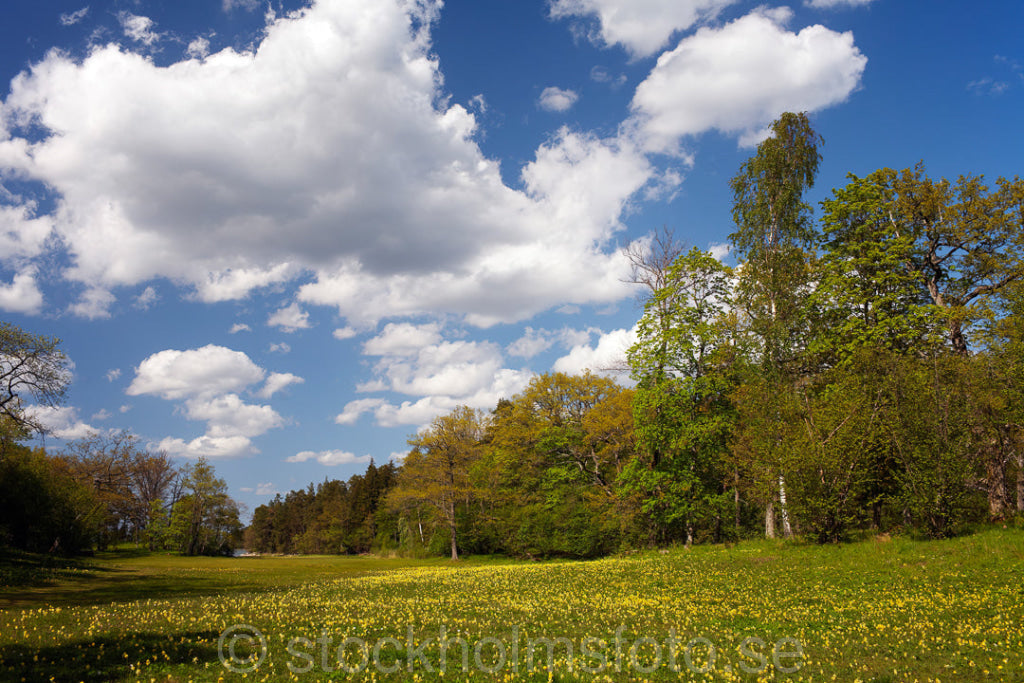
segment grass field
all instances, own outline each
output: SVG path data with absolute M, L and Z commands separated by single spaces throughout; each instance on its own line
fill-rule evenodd
M 921 542 L 902 539 L 823 547 L 763 542 L 647 553 L 590 562 L 517 563 L 487 559 L 458 562 L 326 557 L 288 558 L 189 558 L 121 552 L 29 571 L 31 558 L 6 558 L 2 566 L 7 585 L 0 590 L 0 680 L 55 681 L 130 680 L 154 681 L 311 680 L 561 680 L 1024 681 L 1024 532 L 998 529 L 951 541 Z

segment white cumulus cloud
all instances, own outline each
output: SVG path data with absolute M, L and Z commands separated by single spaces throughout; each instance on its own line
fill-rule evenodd
M 677 152 L 681 138 L 711 130 L 743 136 L 746 142 L 756 142 L 763 128 L 785 111 L 814 111 L 843 102 L 858 85 L 867 61 L 855 45 L 852 33 L 838 33 L 817 24 L 795 33 L 786 29 L 783 22 L 792 15 L 788 9 L 770 11 L 756 11 L 719 28 L 703 28 L 681 41 L 676 49 L 662 54 L 648 78 L 638 87 L 631 105 L 640 138 L 646 150 L 658 152 Z
M 257 394 L 261 398 L 269 399 L 276 393 L 293 384 L 300 384 L 305 382 L 304 378 L 295 375 L 291 373 L 281 373 L 273 372 L 268 377 L 263 387 Z
M 264 380 L 265 371 L 251 360 L 245 353 L 214 345 L 207 345 L 198 349 L 181 351 L 171 349 L 158 352 L 143 360 L 136 369 L 136 375 L 126 392 L 130 395 L 155 395 L 168 400 L 173 400 L 196 396 L 209 396 L 240 391 L 250 385 Z
M 85 438 L 99 432 L 95 428 L 84 422 L 79 418 L 77 409 L 69 406 L 47 406 L 31 405 L 25 408 L 25 412 L 28 417 L 42 426 L 48 434 L 58 439 L 71 440 Z
M 371 459 L 370 455 L 357 456 L 353 453 L 339 450 L 328 450 L 319 452 L 307 451 L 302 451 L 293 456 L 286 458 L 286 462 L 293 463 L 299 463 L 314 460 L 323 465 L 332 466 L 347 464 L 363 464 L 368 463 Z
M 153 20 L 148 17 L 136 15 L 126 12 L 119 13 L 119 20 L 125 35 L 134 41 L 139 42 L 147 46 L 151 45 L 160 38 L 160 34 L 153 30 L 154 24 Z
M 280 309 L 271 314 L 268 319 L 268 325 L 273 326 L 281 327 L 283 331 L 290 333 L 310 327 L 309 316 L 308 312 L 303 311 L 298 304 L 294 302 L 288 306 Z
M 245 353 L 214 345 L 208 345 L 200 348 L 182 351 L 170 349 L 153 354 L 141 362 L 135 371 L 135 377 L 126 391 L 129 395 L 152 395 L 168 400 L 181 401 L 181 410 L 188 419 L 207 423 L 204 435 L 189 441 L 169 436 L 158 443 L 158 447 L 174 455 L 185 457 L 234 457 L 254 452 L 251 439 L 284 425 L 285 421 L 271 406 L 249 404 L 236 393 L 264 380 L 266 371 L 254 363 Z M 280 389 L 302 379 L 288 373 L 272 373 L 257 396 L 267 398 Z
M 42 235 L 54 232 L 67 253 L 62 274 L 87 292 L 73 311 L 88 318 L 108 315 L 117 290 L 162 278 L 191 288 L 198 299 L 211 302 L 243 298 L 256 289 L 305 278 L 299 302 L 332 306 L 358 330 L 390 317 L 453 314 L 479 326 L 518 320 L 562 303 L 608 303 L 622 297 L 621 259 L 613 236 L 622 229 L 620 212 L 655 173 L 638 149 L 566 132 L 542 148 L 524 171 L 526 190 L 504 184 L 498 161 L 485 157 L 476 142 L 477 120 L 472 112 L 447 100 L 429 34 L 441 6 L 433 0 L 317 0 L 298 12 L 271 18 L 259 42 L 248 52 L 230 48 L 162 65 L 131 50 L 156 42 L 155 26 L 143 16 L 120 15 L 135 45 L 101 45 L 79 60 L 56 50 L 15 78 L 3 106 L 0 170 L 51 190 L 54 210 L 37 217 L 26 200 L 14 204 L 10 220 L 28 258 L 38 258 Z M 601 179 L 592 177 L 606 160 L 614 165 Z M 567 188 L 562 173 L 576 180 Z
M 18 313 L 32 314 L 40 312 L 44 303 L 44 297 L 37 284 L 35 271 L 34 267 L 28 267 L 24 271 L 17 273 L 9 284 L 0 281 L 0 310 Z
M 553 366 L 554 371 L 570 374 L 580 374 L 588 370 L 596 374 L 608 375 L 623 383 L 629 384 L 629 373 L 626 356 L 628 350 L 637 340 L 637 331 L 635 327 L 631 329 L 618 329 L 601 335 L 595 345 L 584 343 L 574 346 L 567 354 L 556 361 Z
M 551 4 L 551 16 L 555 18 L 578 17 L 596 18 L 599 29 L 590 36 L 597 42 L 609 45 L 621 45 L 637 58 L 652 55 L 664 46 L 675 32 L 688 29 L 700 22 L 714 18 L 725 7 L 734 4 L 738 0 L 554 0 Z
M 538 101 L 538 106 L 542 109 L 554 112 L 564 112 L 569 110 L 579 99 L 579 95 L 575 91 L 553 87 L 547 87 L 542 92 Z

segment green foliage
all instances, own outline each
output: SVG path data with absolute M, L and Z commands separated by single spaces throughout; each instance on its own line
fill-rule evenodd
M 891 436 L 899 468 L 896 474 L 899 490 L 896 500 L 910 520 L 930 536 L 938 538 L 951 536 L 961 531 L 978 508 L 978 500 L 972 486 L 980 479 L 979 461 L 972 456 L 978 447 L 968 375 L 969 365 L 964 358 L 954 356 L 939 356 L 926 363 L 899 363 L 893 367 L 889 391 L 894 417 Z
M 143 534 L 143 541 L 149 550 L 165 550 L 170 548 L 170 517 L 162 500 L 156 498 L 151 504 L 148 523 Z
M 61 461 L 48 456 L 41 450 L 33 451 L 23 446 L 11 444 L 6 447 L 0 466 L 0 545 L 36 552 L 58 552 L 62 554 L 73 554 L 90 548 L 99 531 L 101 507 L 91 490 L 74 479 Z
M 627 352 L 632 374 L 637 383 L 633 406 L 638 457 L 624 467 L 617 481 L 620 496 L 636 502 L 661 537 L 682 534 L 690 543 L 696 527 L 712 524 L 721 527 L 722 461 L 734 420 L 734 412 L 728 396 L 735 378 L 736 340 L 732 334 L 734 319 L 731 315 L 731 271 L 707 253 L 694 249 L 676 259 L 665 275 L 664 284 L 653 292 L 638 327 L 638 342 Z
M 811 127 L 806 114 L 785 113 L 773 123 L 771 136 L 758 145 L 755 155 L 746 161 L 731 182 L 734 198 L 732 214 L 736 229 L 730 236 L 735 256 L 744 261 L 737 288 L 737 302 L 749 319 L 750 330 L 759 341 L 761 358 L 766 372 L 778 379 L 793 372 L 806 330 L 806 299 L 811 278 L 811 250 L 817 243 L 817 233 L 811 218 L 811 208 L 803 199 L 803 193 L 813 186 L 821 156 L 818 150 L 821 140 Z
M 923 353 L 935 348 L 940 317 L 923 284 L 924 277 L 918 257 L 919 248 L 912 233 L 894 219 L 894 172 L 885 169 L 861 179 L 851 175 L 848 186 L 833 190 L 832 197 L 822 203 L 825 254 L 818 264 L 816 290 L 812 298 L 818 317 L 812 349 L 826 363 L 849 364 L 862 349 L 899 353 Z
M 885 167 L 862 180 L 852 176 L 851 183 L 825 203 L 828 228 L 832 230 L 832 250 L 845 255 L 857 254 L 877 289 L 886 294 L 872 307 L 881 314 L 880 323 L 891 320 L 899 322 L 887 337 L 897 339 L 923 333 L 918 309 L 923 299 L 931 303 L 940 313 L 932 322 L 944 325 L 948 342 L 959 355 L 968 353 L 968 332 L 979 323 L 993 319 L 998 294 L 1024 274 L 1024 180 L 999 178 L 994 189 L 985 185 L 983 177 L 961 176 L 955 184 L 945 179 L 934 181 L 925 175 L 923 165 L 898 172 Z M 890 253 L 883 253 L 874 243 L 884 243 Z M 916 284 L 917 291 L 911 291 L 910 283 Z
M 618 547 L 624 516 L 616 491 L 616 479 L 634 452 L 631 406 L 632 394 L 608 379 L 588 373 L 578 377 L 557 373 L 536 376 L 522 393 L 500 403 L 492 415 L 481 446 L 481 456 L 471 472 L 478 498 L 472 518 L 488 541 L 477 549 L 526 557 L 593 557 Z
M 873 502 L 870 497 L 872 480 L 876 470 L 872 467 L 879 450 L 885 449 L 880 427 L 884 417 L 883 399 L 879 388 L 863 384 L 860 374 L 846 370 L 834 370 L 822 378 L 818 386 L 808 388 L 802 394 L 801 426 L 791 432 L 791 454 L 786 469 L 794 516 L 802 531 L 820 543 L 841 541 L 864 522 Z
M 480 456 L 480 444 L 485 428 L 484 418 L 468 407 L 462 405 L 451 413 L 437 417 L 427 430 L 409 439 L 412 449 L 406 457 L 395 487 L 387 495 L 387 505 L 393 512 L 412 511 L 422 516 L 425 506 L 431 509 L 431 514 L 439 515 L 446 523 L 452 560 L 457 560 L 459 544 L 458 534 L 459 508 L 476 497 L 475 485 L 470 477 L 471 469 Z
M 239 520 L 237 504 L 228 496 L 226 483 L 222 479 L 216 478 L 213 467 L 201 457 L 195 464 L 184 468 L 183 488 L 186 493 L 175 504 L 172 511 L 168 533 L 173 544 L 185 555 L 231 555 L 241 540 L 242 525 Z
M 381 502 L 396 482 L 397 467 L 389 463 L 378 467 L 371 461 L 364 474 L 354 475 L 346 481 L 330 480 L 304 490 L 292 491 L 283 497 L 279 494 L 270 503 L 256 507 L 245 535 L 245 547 L 253 552 L 266 553 L 358 554 L 368 552 L 375 547 L 385 551 L 408 546 L 401 538 L 407 539 L 408 525 L 403 526 L 398 518 L 385 510 Z

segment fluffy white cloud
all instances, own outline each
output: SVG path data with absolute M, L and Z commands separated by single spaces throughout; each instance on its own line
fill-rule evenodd
M 186 55 L 193 58 L 201 60 L 209 54 L 210 48 L 210 42 L 208 38 L 201 36 L 192 40 L 188 45 L 186 49 Z
M 249 325 L 242 323 L 236 323 L 230 328 L 229 333 L 234 334 L 244 331 L 251 331 L 251 327 Z
M 414 397 L 398 404 L 379 397 L 361 399 L 349 402 L 335 419 L 336 424 L 353 425 L 366 413 L 372 413 L 377 424 L 384 426 L 411 425 L 425 425 L 438 415 L 448 412 L 460 405 L 486 409 L 492 408 L 500 398 L 513 395 L 524 387 L 532 374 L 526 370 L 514 370 L 503 367 L 503 356 L 499 346 L 486 341 L 446 340 L 442 338 L 442 325 L 435 323 L 420 325 L 399 323 L 387 325 L 381 333 L 364 344 L 364 354 L 380 357 L 374 367 L 374 378 L 359 385 L 356 389 L 362 392 L 389 392 Z
M 347 326 L 346 327 L 335 329 L 332 334 L 335 339 L 344 340 L 355 337 L 358 333 L 357 329 Z
M 338 450 L 319 451 L 318 452 L 308 451 L 303 451 L 287 458 L 285 462 L 298 463 L 314 460 L 323 465 L 329 466 L 333 466 L 345 464 L 363 464 L 368 463 L 371 459 L 370 455 L 357 456 L 349 452 Z
M 728 243 L 716 243 L 709 245 L 707 250 L 711 255 L 714 258 L 719 261 L 723 261 L 727 257 L 731 250 L 731 245 Z
M 42 425 L 46 432 L 55 438 L 69 440 L 79 439 L 87 437 L 98 432 L 95 428 L 85 423 L 80 419 L 76 408 L 65 406 L 44 406 L 32 405 L 25 408 L 26 415 L 34 421 Z
M 201 397 L 189 399 L 185 404 L 187 418 L 207 422 L 208 426 L 206 436 L 216 439 L 239 437 L 256 437 L 274 428 L 282 426 L 284 422 L 280 415 L 269 406 L 246 404 L 237 394 L 228 394 L 209 398 Z
M 783 26 L 792 13 L 784 9 L 756 11 L 717 29 L 703 28 L 680 42 L 677 48 L 662 55 L 648 78 L 638 87 L 631 105 L 639 139 L 647 151 L 678 152 L 680 138 L 714 129 L 731 134 L 740 134 L 746 143 L 756 142 L 764 126 L 785 111 L 815 111 L 844 101 L 858 85 L 867 61 L 855 45 L 852 33 L 838 33 L 816 24 L 794 34 Z
M 398 393 L 421 396 L 432 395 L 467 396 L 490 383 L 502 365 L 502 356 L 498 347 L 487 342 L 443 341 L 437 344 L 422 346 L 411 357 L 405 354 L 384 357 L 376 366 L 377 380 L 363 388 L 372 390 L 387 389 Z
M 108 371 L 105 376 L 108 381 L 112 382 L 120 377 L 122 373 L 121 369 L 115 368 Z
M 107 290 L 97 287 L 91 287 L 82 293 L 78 301 L 67 308 L 69 312 L 77 316 L 89 319 L 98 319 L 110 317 L 109 307 L 115 302 L 115 297 Z
M 635 327 L 629 330 L 620 329 L 601 335 L 596 344 L 592 346 L 588 343 L 580 344 L 573 347 L 568 354 L 558 359 L 552 367 L 556 371 L 571 374 L 579 374 L 587 370 L 597 374 L 609 375 L 624 383 L 629 383 L 626 356 L 627 351 L 637 341 L 637 331 Z
M 525 330 L 524 335 L 508 346 L 506 350 L 510 356 L 520 357 L 530 359 L 552 347 L 554 343 L 551 334 L 544 330 L 536 330 L 528 326 Z
M 0 204 L 0 263 L 16 264 L 26 259 L 37 256 L 43 252 L 46 241 L 50 236 L 54 227 L 54 219 L 49 216 L 38 216 L 36 203 L 26 200 L 23 204 L 12 206 Z M 0 120 L 0 141 L 2 141 L 2 120 Z M 0 200 L 3 196 L 4 188 L 0 184 Z M 0 168 L 3 164 L 3 158 L 0 154 Z M 12 197 L 11 200 L 18 201 L 19 197 Z
M 351 425 L 356 423 L 364 413 L 371 412 L 384 405 L 385 401 L 379 398 L 373 398 L 369 399 L 360 399 L 347 403 L 342 412 L 336 416 L 335 423 L 342 425 Z
M 596 41 L 608 45 L 621 45 L 637 58 L 652 55 L 665 45 L 674 32 L 690 28 L 699 22 L 713 18 L 725 7 L 734 4 L 738 0 L 554 0 L 551 4 L 551 16 L 555 18 L 576 17 L 595 17 L 599 23 L 598 31 L 590 36 Z
M 569 110 L 579 99 L 579 95 L 575 91 L 553 87 L 547 87 L 542 92 L 538 101 L 538 106 L 542 109 L 554 112 L 564 112 Z
M 22 272 L 15 274 L 10 284 L 0 282 L 0 310 L 12 312 L 31 314 L 40 312 L 44 303 L 44 298 L 37 285 L 34 267 L 30 266 Z
M 291 373 L 281 373 L 273 372 L 268 377 L 263 387 L 257 394 L 259 397 L 268 399 L 276 393 L 293 384 L 300 384 L 305 382 L 304 378 L 295 375 Z
M 322 1 L 284 17 L 271 17 L 260 43 L 249 53 L 230 49 L 162 66 L 117 44 L 98 47 L 80 61 L 56 51 L 15 79 L 3 107 L 4 132 L 0 132 L 0 170 L 52 188 L 56 210 L 37 220 L 22 203 L 12 220 L 30 245 L 28 221 L 39 220 L 36 231 L 54 230 L 69 254 L 64 277 L 82 283 L 89 294 L 74 311 L 87 316 L 106 315 L 113 290 L 162 277 L 191 287 L 202 301 L 224 301 L 313 272 L 312 281 L 301 289 L 300 301 L 334 306 L 360 328 L 394 316 L 453 313 L 480 325 L 523 319 L 574 296 L 574 303 L 605 303 L 621 297 L 619 253 L 611 236 L 621 228 L 619 212 L 655 172 L 636 149 L 566 132 L 540 150 L 526 172 L 527 192 L 504 185 L 498 163 L 484 157 L 475 141 L 476 119 L 468 110 L 445 99 L 428 34 L 441 3 L 398 0 Z M 145 43 L 153 33 L 152 24 L 124 14 L 125 28 Z M 614 165 L 606 174 L 598 173 L 606 160 Z
M 461 396 L 439 395 L 426 396 L 414 401 L 403 401 L 399 404 L 380 400 L 372 410 L 367 408 L 370 404 L 364 404 L 362 412 L 372 412 L 377 425 L 388 427 L 407 425 L 424 426 L 430 423 L 435 417 L 450 412 L 460 405 L 465 405 L 475 409 L 491 410 L 501 398 L 508 398 L 522 391 L 534 374 L 523 370 L 499 369 L 486 386 L 481 386 L 472 394 Z M 347 413 L 351 404 L 345 408 Z
M 441 325 L 437 323 L 418 325 L 407 323 L 389 323 L 380 334 L 367 341 L 364 345 L 363 350 L 366 355 L 377 356 L 406 356 L 415 354 L 423 347 L 435 344 L 441 341 Z
M 288 306 L 280 309 L 271 314 L 268 319 L 268 325 L 280 327 L 287 333 L 292 333 L 299 329 L 305 329 L 310 327 L 309 316 L 308 312 L 302 311 L 299 305 L 294 302 Z
M 119 20 L 125 35 L 133 40 L 148 46 L 159 40 L 160 34 L 153 30 L 154 22 L 148 17 L 135 15 L 128 12 L 121 12 L 119 15 Z
M 171 454 L 186 457 L 233 457 L 253 452 L 251 439 L 269 430 L 283 426 L 286 422 L 271 406 L 248 404 L 236 393 L 263 380 L 267 371 L 256 365 L 245 353 L 214 345 L 208 345 L 201 348 L 183 351 L 167 350 L 156 353 L 143 360 L 136 369 L 135 377 L 126 391 L 129 395 L 155 395 L 167 400 L 183 400 L 183 412 L 188 419 L 207 422 L 205 434 L 191 441 L 170 437 L 163 439 L 157 446 Z M 303 380 L 289 373 L 272 373 L 258 395 L 267 398 L 285 386 Z
M 285 342 L 281 342 L 279 343 L 271 343 L 268 348 L 268 351 L 272 353 L 281 353 L 286 354 L 291 352 L 291 346 Z
M 173 456 L 189 458 L 197 458 L 202 457 L 214 459 L 236 457 L 251 453 L 251 439 L 242 436 L 222 437 L 213 437 L 205 435 L 187 442 L 179 438 L 168 437 L 160 441 L 156 446 L 157 450 L 164 451 Z
M 293 263 L 286 262 L 265 267 L 229 267 L 222 270 L 211 270 L 200 274 L 194 283 L 197 298 L 205 302 L 218 302 L 242 298 L 254 289 L 284 282 L 294 277 L 299 270 Z
M 580 330 L 565 328 L 556 331 L 541 329 L 535 329 L 529 326 L 525 328 L 524 335 L 505 348 L 508 355 L 516 357 L 531 358 L 549 349 L 557 344 L 567 349 L 582 345 L 588 344 L 594 332 L 601 333 L 598 329 Z
M 172 400 L 194 397 L 206 397 L 236 392 L 263 380 L 265 371 L 254 363 L 245 353 L 214 345 L 208 345 L 201 348 L 183 351 L 170 349 L 158 352 L 143 360 L 136 369 L 136 374 L 126 393 L 133 396 L 149 394 Z

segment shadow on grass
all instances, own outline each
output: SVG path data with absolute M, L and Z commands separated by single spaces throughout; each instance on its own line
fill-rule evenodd
M 214 578 L 202 577 L 185 577 L 178 575 L 144 574 L 133 570 L 109 568 L 95 568 L 96 574 L 81 574 L 67 578 L 58 583 L 45 583 L 0 589 L 0 608 L 52 606 L 83 606 L 107 604 L 114 602 L 131 602 L 139 600 L 198 597 L 237 592 L 256 592 L 270 590 L 275 587 L 254 583 L 241 582 L 228 585 Z
M 117 638 L 103 637 L 91 641 L 79 640 L 38 648 L 20 644 L 0 647 L 0 681 L 45 681 L 70 682 L 121 680 L 131 675 L 130 664 L 150 659 L 169 665 L 179 664 L 200 665 L 206 662 L 218 662 L 217 645 L 219 634 L 213 631 L 198 631 L 186 633 L 160 634 L 145 633 L 129 634 Z
M 0 549 L 0 587 L 20 587 L 47 586 L 62 580 L 87 577 L 90 572 L 103 570 L 82 558 L 75 558 L 52 555 L 41 555 L 6 549 Z
M 193 576 L 158 571 L 148 571 L 135 567 L 123 568 L 97 563 L 91 558 L 68 558 L 9 551 L 0 552 L 0 609 L 8 608 L 50 606 L 84 606 L 141 600 L 207 596 L 229 592 L 242 592 L 266 590 L 271 587 L 248 581 L 236 581 L 227 583 L 215 576 L 198 574 Z

